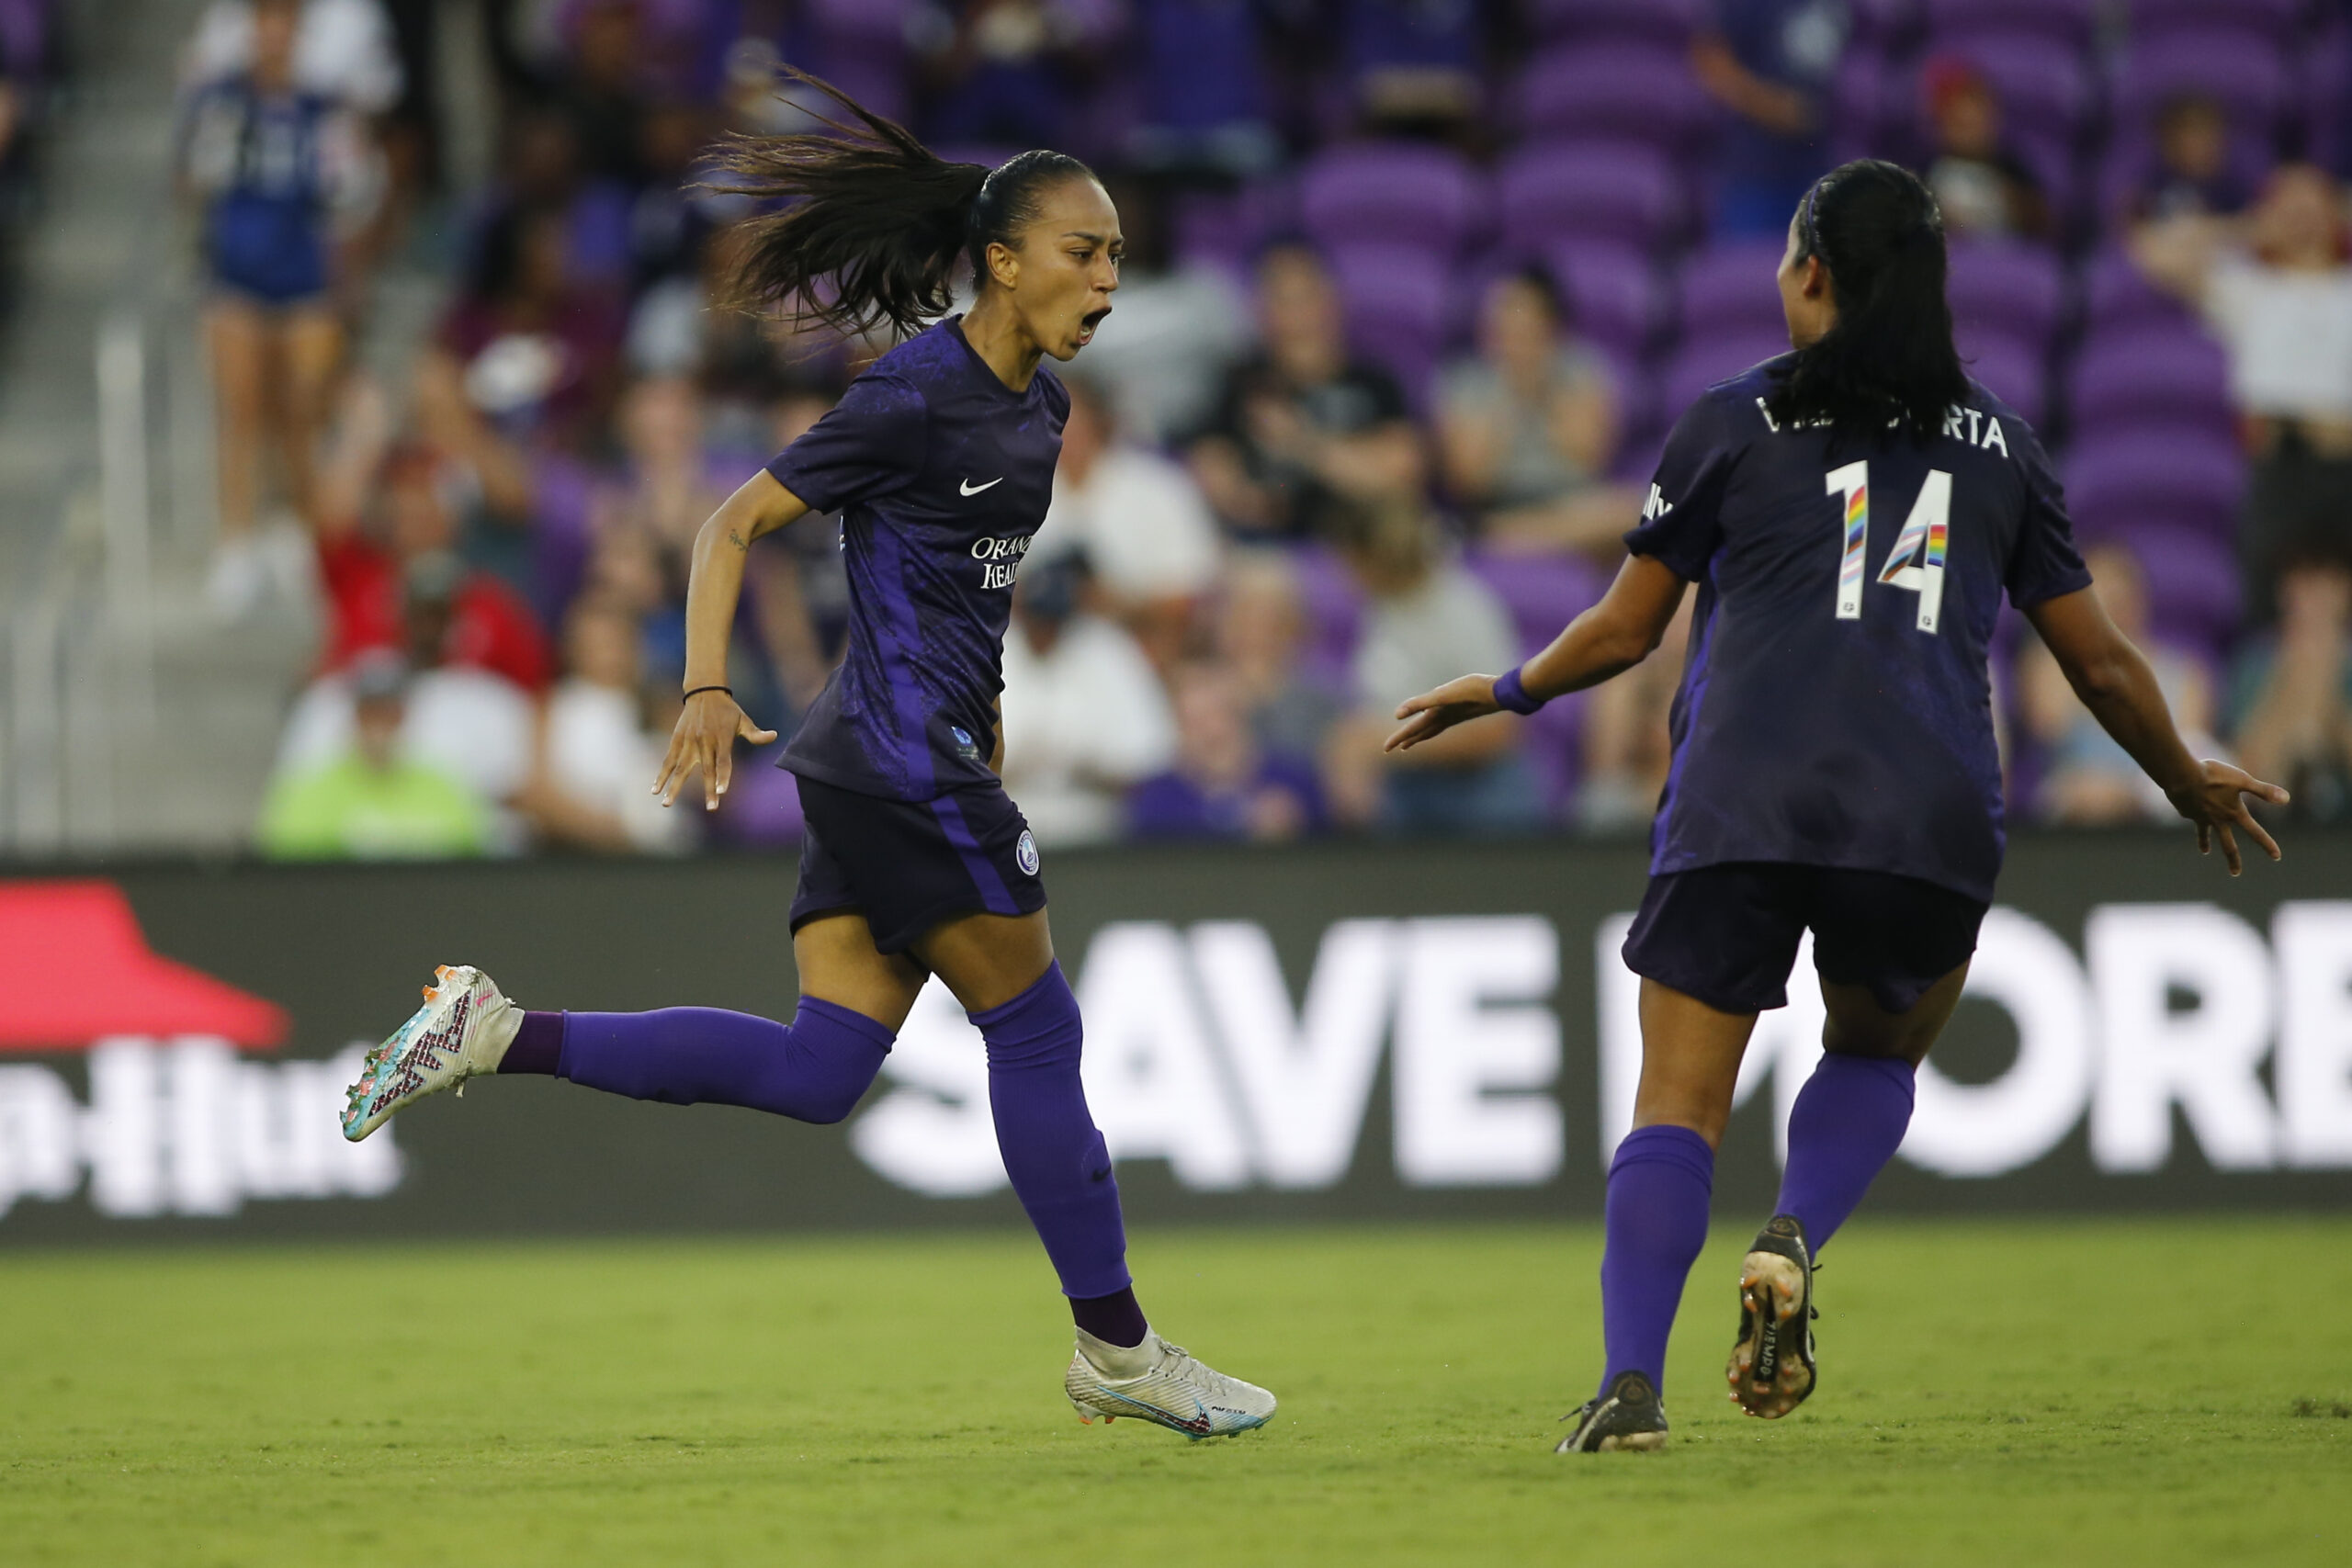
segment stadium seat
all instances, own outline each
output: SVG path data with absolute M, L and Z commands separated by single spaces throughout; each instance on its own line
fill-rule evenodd
M 2165 640 L 2184 643 L 2209 656 L 2225 647 L 2237 626 L 2243 608 L 2239 566 L 2231 541 L 2208 530 L 2158 522 L 2145 524 L 2110 535 L 2130 545 L 2139 561 L 2147 588 L 2151 623 Z M 2096 542 L 2100 536 L 2093 531 L 2086 542 Z
M 2086 57 L 2077 51 L 2054 46 L 2050 38 L 2025 33 L 1972 35 L 1948 51 L 1973 63 L 1999 96 L 2004 128 L 2017 139 L 2051 141 L 2071 147 L 2085 133 L 2098 101 Z M 1946 52 L 1938 45 L 1931 53 Z
M 2135 39 L 2153 38 L 2170 31 L 2208 29 L 2218 25 L 2258 34 L 2278 46 L 2294 43 L 2306 12 L 2313 8 L 2304 0 L 2125 0 L 2124 9 L 2130 34 Z
M 1779 241 L 1729 243 L 1693 253 L 1686 261 L 1676 284 L 1677 328 L 1685 343 L 1701 335 L 1784 327 L 1784 317 L 1774 276 L 1784 247 Z
M 1627 139 L 1646 141 L 1676 153 L 1687 151 L 1717 124 L 1716 107 L 1697 82 L 1683 51 L 1650 44 L 1626 43 L 1572 47 L 1541 54 L 1521 78 L 1516 91 L 1518 126 L 1524 138 Z
M 808 39 L 807 59 L 810 69 L 877 114 L 904 121 L 911 110 L 910 71 L 905 37 L 913 0 L 808 0 L 803 8 Z
M 1931 48 L 1958 43 L 1973 37 L 1991 34 L 2038 38 L 2049 46 L 2077 52 L 2086 50 L 2094 40 L 2100 6 L 2093 0 L 1926 0 L 1920 10 Z
M 2065 288 L 2064 273 L 2055 256 L 2042 246 L 1988 240 L 1955 240 L 1950 246 L 1948 294 L 1957 330 L 1963 343 L 2002 335 L 2045 351 L 2059 326 Z
M 1702 11 L 1699 0 L 1529 0 L 1526 8 L 1536 37 L 1546 43 L 1563 40 L 1597 41 L 1642 40 L 1676 48 L 1684 47 L 1699 25 Z
M 1333 247 L 1328 256 L 1343 302 L 1349 344 L 1355 353 L 1382 366 L 1398 379 L 1418 413 L 1425 410 L 1431 375 L 1448 338 L 1452 278 L 1449 265 L 1430 252 L 1410 244 L 1365 243 Z
M 2234 429 L 2234 414 L 2228 397 L 2226 357 L 2218 343 L 2194 327 L 2152 323 L 2086 338 L 2071 371 L 2068 405 L 2075 429 L 2101 434 L 2135 424 L 2154 423 L 2196 425 L 2226 435 Z
M 1526 146 L 1503 162 L 1496 186 L 1502 243 L 1516 250 L 1535 252 L 1565 240 L 1616 242 L 1643 251 L 1653 250 L 1676 231 L 1682 209 L 1679 178 L 1672 160 L 1657 147 L 1640 142 L 1551 142 Z
M 1759 362 L 1790 352 L 1785 325 L 1768 328 L 1752 328 L 1722 332 L 1687 340 L 1667 367 L 1660 379 L 1659 417 L 1668 430 L 1711 385 L 1736 375 Z
M 1297 546 L 1291 554 L 1306 631 L 1301 644 L 1300 663 L 1307 678 L 1343 692 L 1352 692 L 1351 667 L 1360 632 L 1363 608 L 1362 591 L 1337 555 L 1325 545 Z
M 1523 656 L 1536 651 L 1552 640 L 1574 617 L 1600 600 L 1610 583 L 1608 574 L 1578 556 L 1495 555 L 1473 551 L 1464 564 L 1490 588 L 1511 615 Z
M 1334 148 L 1317 156 L 1305 167 L 1300 181 L 1300 213 L 1306 230 L 1318 243 L 1330 248 L 1363 243 L 1415 247 L 1451 262 L 1483 220 L 1486 206 L 1482 177 L 1469 161 L 1449 151 L 1420 143 L 1373 142 Z
M 1582 335 L 1619 355 L 1638 359 L 1657 335 L 1661 314 L 1660 290 L 1657 272 L 1645 255 L 1630 247 L 1603 242 L 1566 241 L 1545 247 L 1541 257 L 1567 296 L 1574 327 Z
M 2194 320 L 2181 301 L 2154 288 L 2119 244 L 2096 253 L 2084 270 L 2083 321 L 2086 338 L 2151 323 L 2181 324 Z
M 2200 426 L 2143 424 L 2113 433 L 2086 432 L 2064 467 L 2069 510 L 2087 534 L 2130 534 L 2157 525 L 2203 531 L 2217 539 L 2227 539 L 2233 532 L 2245 491 L 2244 458 L 2233 442 Z
M 2278 47 L 2256 34 L 2228 27 L 2167 32 L 2132 42 L 2119 65 L 2114 94 L 2114 123 L 2118 136 L 2137 135 L 2149 129 L 2166 99 L 2184 93 L 2206 93 L 2222 102 L 2238 131 L 2267 137 L 2278 130 L 2292 98 L 2292 86 L 2284 58 Z
M 1996 336 L 1973 344 L 1964 337 L 1958 343 L 1967 373 L 2008 404 L 2039 433 L 2044 425 L 2047 410 L 2047 366 L 2045 356 L 2030 346 L 2012 338 Z

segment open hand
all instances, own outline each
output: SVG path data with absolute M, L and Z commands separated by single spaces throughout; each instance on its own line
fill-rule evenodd
M 2258 780 L 2235 766 L 2209 759 L 2200 763 L 2200 780 L 2193 786 L 2166 792 L 2178 814 L 2196 825 L 2199 853 L 2209 853 L 2217 832 L 2230 875 L 2236 876 L 2243 871 L 2242 856 L 2233 830 L 2241 828 L 2277 862 L 2282 855 L 2274 839 L 2253 817 L 2245 798 L 2249 795 L 2272 805 L 2287 805 L 2290 794 L 2281 786 Z
M 1392 752 L 1408 750 L 1463 722 L 1502 710 L 1494 696 L 1495 677 L 1480 674 L 1464 675 L 1433 691 L 1409 699 L 1399 705 L 1396 716 L 1402 722 L 1385 742 L 1384 751 Z
M 731 781 L 733 742 L 740 737 L 756 746 L 775 741 L 776 733 L 757 728 L 728 693 L 707 690 L 686 699 L 652 790 L 671 806 L 691 775 L 699 770 L 706 783 L 706 810 L 715 810 Z

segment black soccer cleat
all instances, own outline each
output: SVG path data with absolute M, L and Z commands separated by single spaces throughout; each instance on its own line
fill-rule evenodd
M 1657 1387 L 1642 1372 L 1631 1370 L 1619 1373 L 1602 1394 L 1561 1419 L 1577 1423 L 1555 1449 L 1555 1452 L 1656 1451 L 1665 1448 L 1669 1429 Z
M 1814 1267 L 1801 1222 L 1791 1214 L 1775 1215 L 1756 1237 L 1743 1262 L 1739 1281 L 1741 1310 L 1737 1337 L 1725 1371 L 1733 1398 L 1750 1416 L 1774 1420 L 1792 1411 L 1812 1393 L 1816 1381 L 1815 1349 L 1812 1330 Z

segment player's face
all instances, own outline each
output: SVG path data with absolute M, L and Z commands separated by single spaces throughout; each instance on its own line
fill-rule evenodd
M 1782 258 L 1775 274 L 1792 347 L 1802 348 L 1816 341 L 1826 333 L 1837 314 L 1828 275 L 1817 256 L 1798 261 L 1800 216 L 1792 219 Z
M 1057 360 L 1069 361 L 1091 341 L 1102 320 L 1111 312 L 1111 295 L 1119 286 L 1119 268 L 1125 246 L 1116 210 L 1102 186 L 1091 179 L 1064 179 L 1044 194 L 1037 218 L 1022 231 L 1010 285 L 1012 302 L 1033 340 Z

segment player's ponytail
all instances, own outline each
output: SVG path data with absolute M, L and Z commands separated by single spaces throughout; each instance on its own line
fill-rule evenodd
M 1766 402 L 1777 422 L 1825 421 L 1843 434 L 1873 435 L 1892 426 L 1923 441 L 1940 431 L 1947 409 L 1966 400 L 1968 384 L 1953 343 L 1952 321 L 1945 292 L 1947 256 L 1940 214 L 1928 186 L 1909 171 L 1881 160 L 1857 160 L 1829 172 L 1810 189 L 1797 217 L 1796 258 L 1819 257 L 1829 275 L 1837 304 L 1836 321 L 1821 339 L 1799 350 L 1777 377 Z
M 825 132 L 729 138 L 716 161 L 717 188 L 752 197 L 767 209 L 742 222 L 746 254 L 727 303 L 756 312 L 780 309 L 797 319 L 855 334 L 886 324 L 903 334 L 915 332 L 951 308 L 956 260 L 967 254 L 979 287 L 987 287 L 989 244 L 1015 243 L 1018 230 L 1035 217 L 1044 190 L 1065 178 L 1092 175 L 1084 164 L 1057 152 L 1025 152 L 995 169 L 940 159 L 901 126 L 870 112 L 826 83 L 795 71 L 789 75 L 832 98 L 851 118 L 825 120 Z

